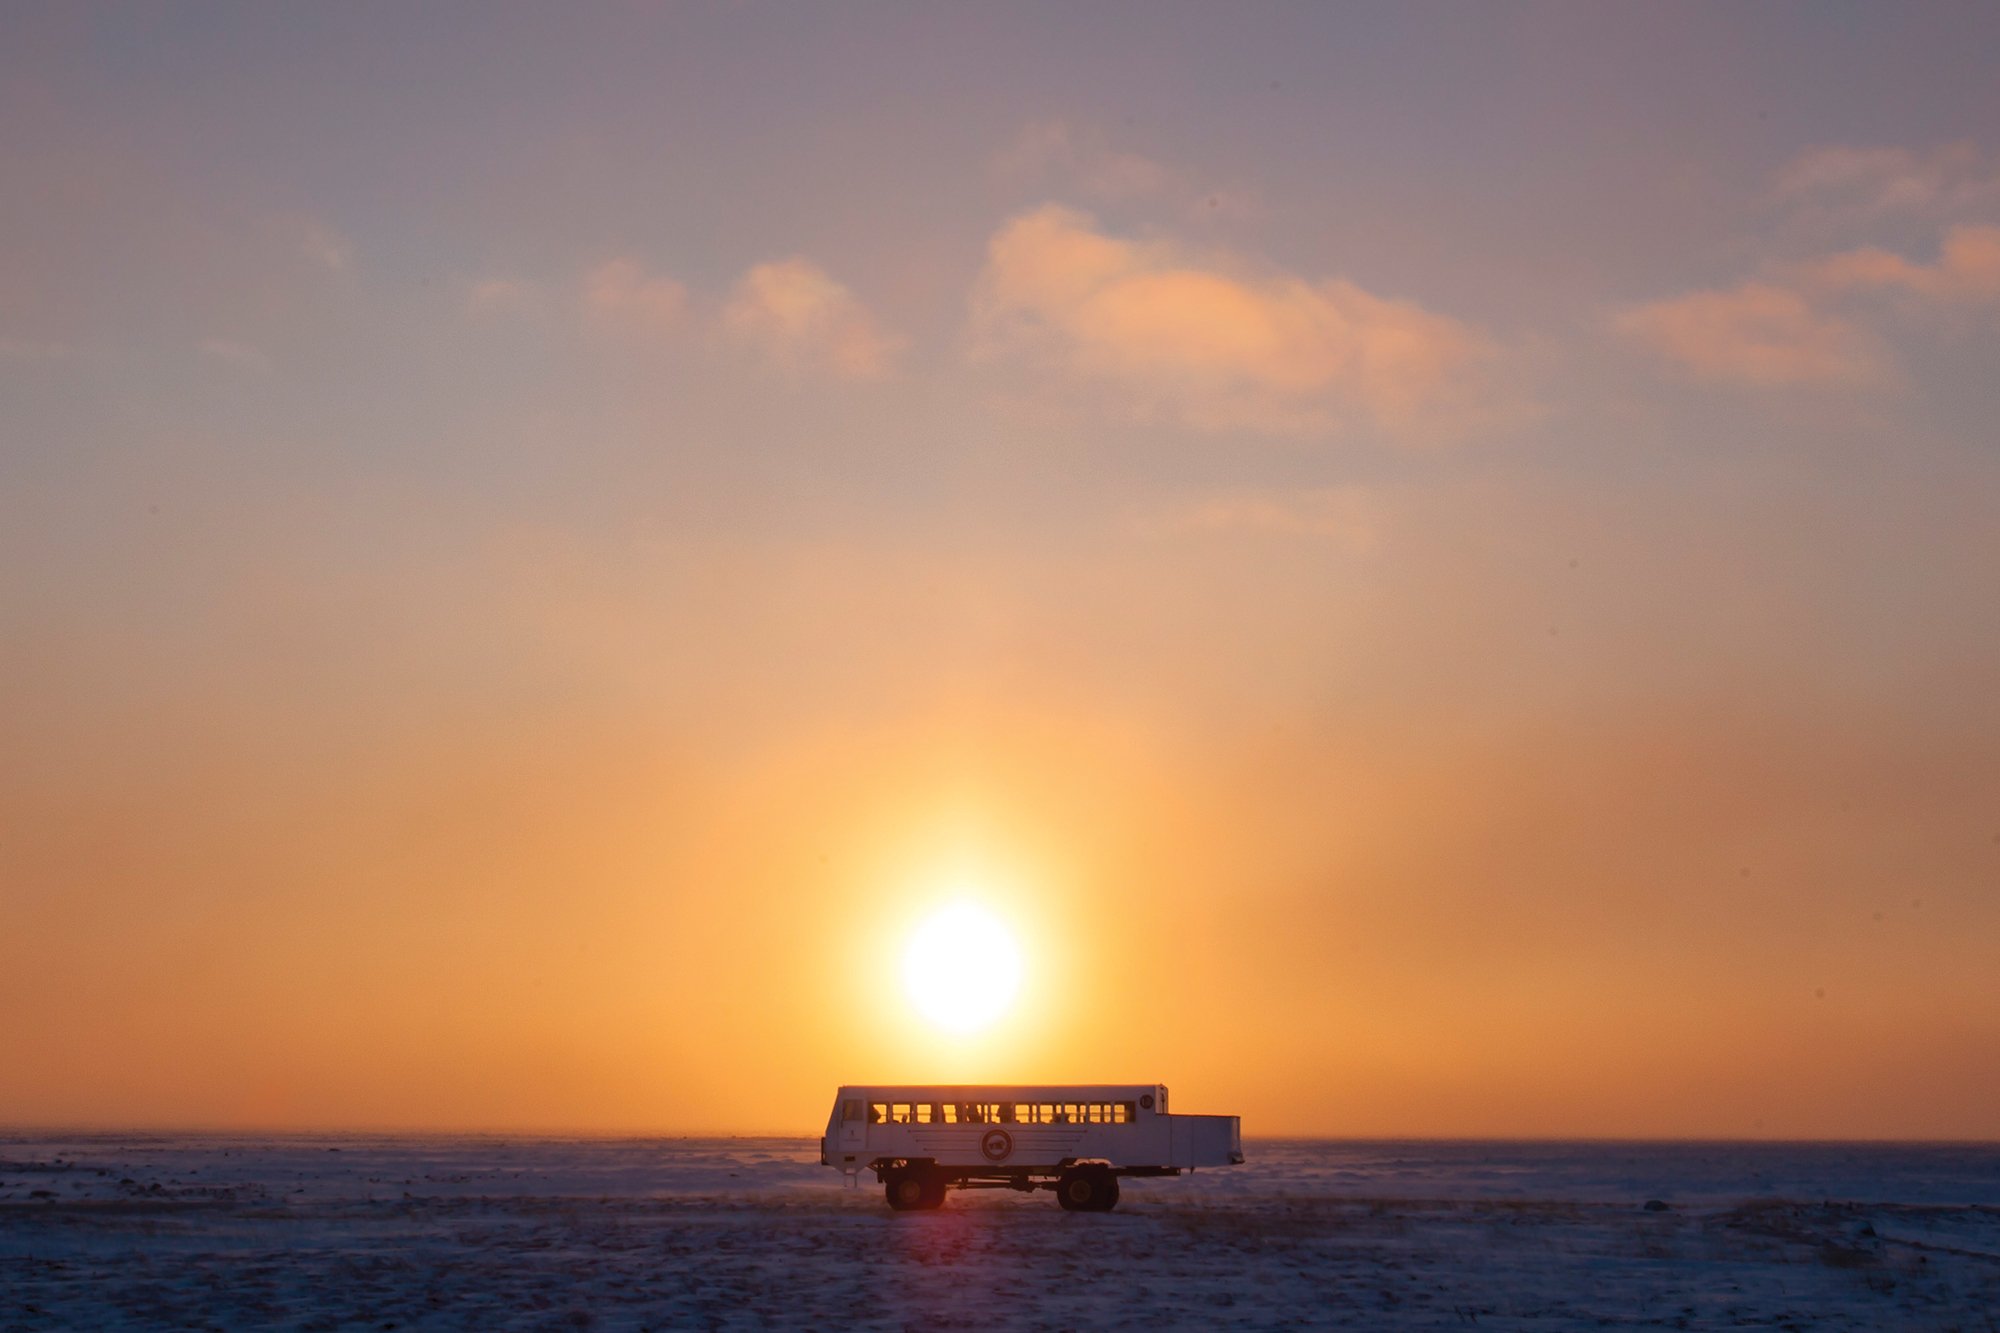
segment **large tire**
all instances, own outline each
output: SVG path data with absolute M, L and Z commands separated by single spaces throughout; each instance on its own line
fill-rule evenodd
M 947 1181 L 941 1172 L 920 1166 L 890 1171 L 884 1177 L 885 1198 L 893 1211 L 933 1210 L 940 1207 L 944 1201 Z
M 1059 1206 L 1068 1211 L 1108 1211 L 1115 1206 L 1118 1198 L 1118 1187 L 1116 1177 L 1100 1167 L 1069 1172 L 1059 1179 L 1056 1189 Z
M 895 1170 L 887 1173 L 884 1177 L 885 1197 L 892 1210 L 899 1211 L 915 1210 L 923 1207 L 925 1181 L 920 1173 L 906 1170 Z

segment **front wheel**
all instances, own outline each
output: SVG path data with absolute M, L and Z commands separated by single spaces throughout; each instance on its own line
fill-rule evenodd
M 888 1172 L 884 1179 L 885 1197 L 890 1207 L 897 1211 L 927 1210 L 939 1208 L 944 1202 L 947 1181 L 940 1172 L 918 1168 L 910 1168 Z
M 1059 1206 L 1068 1211 L 1109 1211 L 1116 1206 L 1119 1196 L 1119 1186 L 1116 1176 L 1102 1168 L 1069 1172 L 1059 1180 L 1056 1189 Z

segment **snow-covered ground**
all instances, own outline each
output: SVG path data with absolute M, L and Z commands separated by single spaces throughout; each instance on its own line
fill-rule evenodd
M 1528 1329 L 1603 1327 L 2000 1330 L 2000 1146 L 1251 1142 L 1249 1165 L 1180 1179 L 1130 1182 L 1115 1214 L 1065 1214 L 1047 1194 L 956 1193 L 939 1213 L 891 1214 L 873 1186 L 846 1191 L 809 1141 L 87 1136 L 0 1136 L 0 1329 L 176 1327 L 330 1329 L 642 1328 L 873 1325 L 892 1327 L 1302 1326 Z

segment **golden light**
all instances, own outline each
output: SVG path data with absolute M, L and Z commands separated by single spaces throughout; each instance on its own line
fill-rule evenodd
M 920 1013 L 933 1024 L 956 1033 L 970 1033 L 989 1026 L 1006 1012 L 1018 991 L 1022 968 L 1020 952 L 1008 927 L 987 910 L 962 901 L 943 908 L 925 920 L 911 936 L 904 955 L 903 972 L 906 991 Z

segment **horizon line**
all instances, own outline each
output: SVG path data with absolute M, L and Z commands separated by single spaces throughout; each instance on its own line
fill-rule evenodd
M 208 1126 L 20 1125 L 0 1124 L 0 1140 L 20 1138 L 83 1137 L 312 1138 L 497 1139 L 636 1141 L 717 1140 L 776 1140 L 811 1144 L 821 1136 L 793 1131 L 588 1129 L 566 1128 L 474 1128 L 334 1126 L 254 1127 Z M 1864 1136 L 1554 1134 L 1542 1135 L 1495 1134 L 1245 1133 L 1245 1142 L 1388 1143 L 1530 1145 L 1582 1144 L 1679 1145 L 1892 1146 L 1983 1147 L 2000 1148 L 2000 1138 Z

